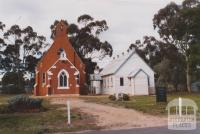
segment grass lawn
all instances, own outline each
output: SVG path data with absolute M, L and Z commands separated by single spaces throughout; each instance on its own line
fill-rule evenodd
M 20 113 L 4 114 L 0 114 L 0 134 L 41 134 L 46 133 L 63 132 L 78 131 L 83 130 L 94 129 L 98 129 L 95 124 L 94 122 L 94 118 L 90 116 L 83 113 L 80 113 L 78 109 L 73 109 L 71 113 L 72 113 L 72 117 L 71 122 L 72 120 L 72 126 L 70 127 L 67 126 L 67 117 L 66 106 L 64 105 L 54 105 L 50 104 L 48 99 L 43 100 L 43 105 L 49 110 L 43 111 L 45 112 L 33 113 Z M 6 103 L 9 97 L 11 96 L 0 96 L 0 106 Z
M 134 96 L 130 98 L 130 101 L 112 101 L 108 99 L 108 96 L 93 96 L 89 97 L 85 96 L 80 98 L 83 99 L 88 102 L 91 102 L 96 103 L 109 105 L 114 106 L 119 106 L 127 108 L 133 109 L 146 113 L 153 115 L 160 115 L 160 116 L 168 114 L 167 113 L 166 109 L 167 103 L 156 103 L 156 96 Z M 180 93 L 176 93 L 174 94 L 168 94 L 167 98 L 168 100 L 168 102 L 178 97 L 187 98 L 189 98 L 195 101 L 199 109 L 200 107 L 200 94 L 196 94 Z M 198 115 L 200 115 L 200 109 L 198 112 Z

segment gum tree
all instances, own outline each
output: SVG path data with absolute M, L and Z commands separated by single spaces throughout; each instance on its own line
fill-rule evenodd
M 157 14 L 155 14 L 153 20 L 154 28 L 157 29 L 160 36 L 163 41 L 167 44 L 174 45 L 178 50 L 184 56 L 186 65 L 185 68 L 187 83 L 187 88 L 188 92 L 191 92 L 191 76 L 192 72 L 191 67 L 192 64 L 191 49 L 193 46 L 199 39 L 199 37 L 195 35 L 194 29 L 198 28 L 200 26 L 194 25 L 194 20 L 191 16 L 199 18 L 200 14 L 197 10 L 195 13 L 194 11 L 192 15 L 189 11 L 199 8 L 199 4 L 198 0 L 185 0 L 181 5 L 177 5 L 177 4 L 172 2 L 165 7 L 159 10 Z

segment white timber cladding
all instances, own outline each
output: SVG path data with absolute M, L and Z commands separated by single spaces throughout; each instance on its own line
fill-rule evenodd
M 103 77 L 103 88 L 102 86 L 103 90 L 102 88 L 102 94 L 112 94 L 114 91 L 114 76 L 110 75 L 111 76 L 107 76 Z
M 91 85 L 94 89 L 91 90 L 96 90 L 92 92 L 95 92 L 95 94 L 101 94 L 102 93 L 101 90 L 101 84 L 100 86 L 101 82 L 99 81 L 93 81 L 92 80 Z
M 148 76 L 142 71 L 141 71 L 136 75 L 138 76 L 134 78 L 134 83 L 133 81 L 134 85 L 134 87 L 136 90 L 135 89 L 133 94 L 136 95 L 148 95 L 149 94 L 148 89 Z
M 129 53 L 114 60 L 106 67 L 103 70 L 100 74 L 101 74 L 103 82 L 102 91 L 103 94 L 113 94 L 118 92 L 119 93 L 124 93 L 132 95 L 149 95 L 150 93 L 150 88 L 154 93 L 155 89 L 154 76 L 154 72 L 143 60 L 136 52 L 133 51 L 129 52 Z M 120 83 L 120 77 L 121 79 L 121 86 Z
M 154 73 L 152 69 L 145 63 L 137 53 L 136 53 L 132 55 L 131 58 L 130 57 L 123 66 L 123 67 L 120 68 L 115 75 L 124 76 L 129 76 L 130 72 L 134 72 L 136 73 L 141 69 L 146 73 L 148 74 L 150 82 L 150 87 L 154 87 L 155 83 L 154 82 Z M 134 73 L 133 74 L 134 76 Z

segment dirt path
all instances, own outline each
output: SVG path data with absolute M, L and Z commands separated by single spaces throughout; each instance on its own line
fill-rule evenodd
M 84 101 L 77 98 L 72 98 L 74 99 L 70 99 L 72 108 L 77 108 L 81 110 L 81 111 L 92 115 L 96 118 L 97 122 L 97 125 L 105 128 L 106 129 L 121 129 L 136 128 L 153 127 L 162 126 L 166 126 L 167 124 L 167 118 L 153 116 L 145 114 L 142 113 L 131 109 L 119 108 L 109 106 L 105 105 L 92 103 L 84 102 Z M 52 103 L 62 104 L 66 104 L 66 98 L 52 98 Z

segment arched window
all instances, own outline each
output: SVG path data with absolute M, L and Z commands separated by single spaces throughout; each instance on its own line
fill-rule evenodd
M 76 86 L 79 86 L 80 82 L 80 75 L 78 75 L 80 74 L 76 75 Z
M 58 73 L 58 88 L 60 89 L 64 89 L 69 88 L 69 81 L 68 78 L 69 80 L 69 75 L 67 71 L 63 69 Z

